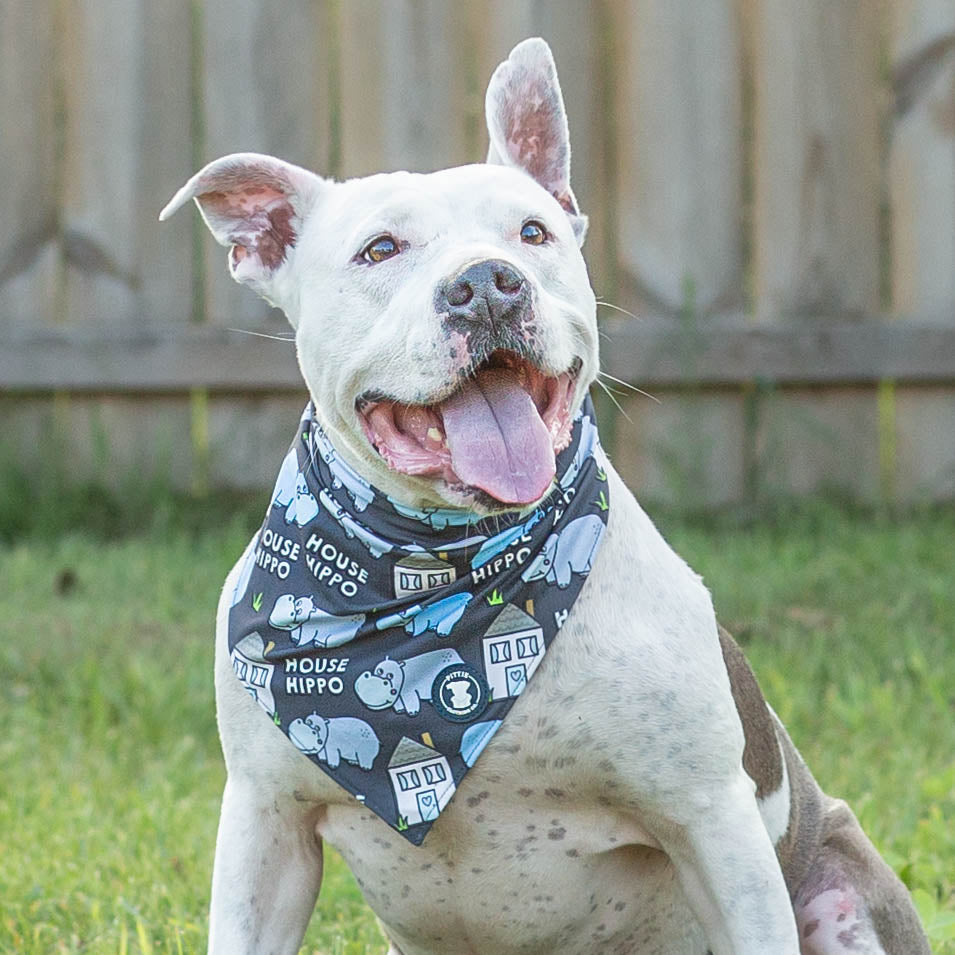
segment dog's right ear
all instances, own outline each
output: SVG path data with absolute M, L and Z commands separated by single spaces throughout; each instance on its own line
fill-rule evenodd
M 160 221 L 165 221 L 190 199 L 194 199 L 211 233 L 221 245 L 229 247 L 229 270 L 236 281 L 248 285 L 273 304 L 285 307 L 278 286 L 282 267 L 298 240 L 303 222 L 329 183 L 313 173 L 273 157 L 252 153 L 236 153 L 211 162 L 187 182 L 160 213 Z

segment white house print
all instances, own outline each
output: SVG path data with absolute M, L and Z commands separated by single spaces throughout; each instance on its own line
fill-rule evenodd
M 508 603 L 492 622 L 483 639 L 483 659 L 486 678 L 494 700 L 519 696 L 545 653 L 545 647 L 542 630 L 534 618 L 513 604 Z
M 455 567 L 431 554 L 414 554 L 397 561 L 394 567 L 394 580 L 395 596 L 399 598 L 426 592 L 453 583 L 456 578 Z
M 447 759 L 436 750 L 407 737 L 402 737 L 388 764 L 388 771 L 396 800 L 399 822 L 404 821 L 408 826 L 435 820 L 450 800 L 456 788 Z
M 274 717 L 276 712 L 275 702 L 271 689 L 271 679 L 275 668 L 273 664 L 267 662 L 264 657 L 265 649 L 261 635 L 256 631 L 249 634 L 232 649 L 230 656 L 234 671 L 246 689 L 270 716 Z

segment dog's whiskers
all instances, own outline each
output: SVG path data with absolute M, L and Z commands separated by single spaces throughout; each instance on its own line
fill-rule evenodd
M 613 309 L 635 319 L 640 319 L 641 317 L 611 302 L 601 300 L 597 299 L 596 302 L 597 306 Z
M 648 398 L 658 404 L 661 404 L 660 399 L 638 387 L 633 385 L 606 372 L 599 371 L 597 375 L 601 378 L 605 378 L 616 383 L 641 395 Z
M 248 335 L 277 341 L 287 343 L 294 343 L 295 339 L 295 335 L 287 336 L 281 336 L 268 334 L 239 328 L 229 327 L 226 331 L 236 332 Z
M 625 412 L 614 394 L 606 384 L 598 378 L 596 382 L 605 392 L 621 415 L 631 424 L 633 424 L 633 422 L 629 415 Z

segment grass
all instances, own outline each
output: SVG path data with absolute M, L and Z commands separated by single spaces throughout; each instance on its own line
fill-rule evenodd
M 113 537 L 108 508 L 103 509 L 104 526 L 50 536 L 42 522 L 0 546 L 0 708 L 5 720 L 0 742 L 0 952 L 190 953 L 204 950 L 211 861 L 223 773 L 215 731 L 211 682 L 212 622 L 218 587 L 251 530 L 250 512 L 228 508 L 236 516 L 223 527 L 197 512 L 175 509 L 147 534 Z M 955 511 L 947 510 L 893 521 L 817 507 L 748 526 L 667 521 L 668 537 L 711 586 L 721 619 L 738 634 L 767 694 L 824 787 L 848 799 L 870 835 L 912 890 L 939 953 L 955 953 L 955 685 L 955 588 L 951 585 Z M 380 932 L 338 856 L 329 851 L 319 916 L 314 917 L 303 951 L 343 955 L 385 952 Z

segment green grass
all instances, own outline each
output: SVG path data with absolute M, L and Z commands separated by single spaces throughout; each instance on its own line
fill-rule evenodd
M 0 952 L 195 952 L 203 950 L 213 845 L 223 774 L 215 731 L 211 681 L 212 623 L 218 586 L 248 537 L 249 519 L 241 515 L 223 530 L 187 513 L 139 537 L 110 539 L 108 533 L 24 537 L 0 547 L 0 766 Z M 746 527 L 667 522 L 672 543 L 707 579 L 722 620 L 738 634 L 767 694 L 824 787 L 848 799 L 881 850 L 912 889 L 932 933 L 935 952 L 955 953 L 955 628 L 955 588 L 952 583 L 955 510 L 890 522 L 825 507 Z M 338 856 L 329 852 L 320 913 L 312 922 L 304 951 L 343 955 L 385 952 L 380 933 Z M 199 534 L 187 529 L 194 519 L 205 529 Z

